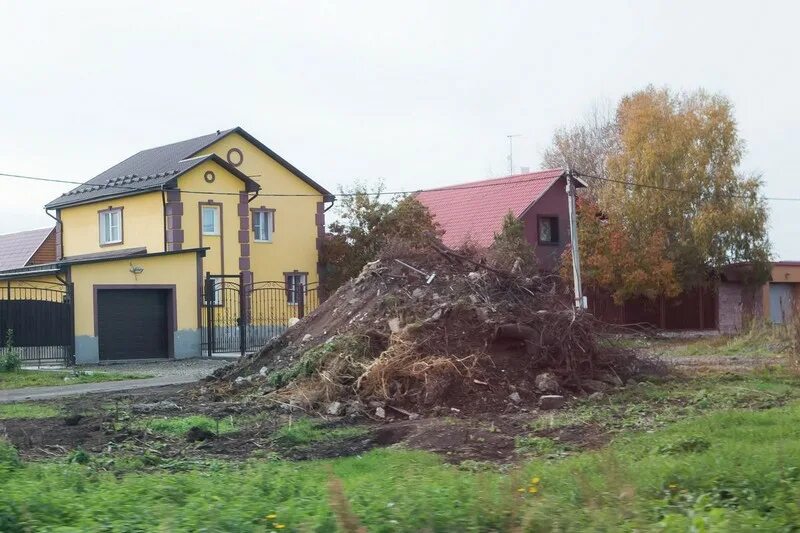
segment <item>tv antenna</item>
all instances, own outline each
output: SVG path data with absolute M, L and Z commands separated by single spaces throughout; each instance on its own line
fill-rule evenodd
M 509 141 L 509 153 L 508 157 L 509 165 L 509 175 L 513 175 L 513 138 L 523 136 L 520 134 L 508 134 L 507 137 Z

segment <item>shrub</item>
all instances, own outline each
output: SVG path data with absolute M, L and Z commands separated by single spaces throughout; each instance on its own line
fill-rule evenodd
M 13 330 L 9 329 L 6 335 L 6 341 L 4 346 L 0 352 L 0 371 L 5 372 L 15 372 L 20 370 L 22 365 L 22 360 L 21 355 L 18 349 L 14 347 L 13 340 Z

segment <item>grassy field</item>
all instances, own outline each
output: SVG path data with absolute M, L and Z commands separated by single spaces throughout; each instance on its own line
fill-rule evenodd
M 800 520 L 800 392 L 796 377 L 777 375 L 727 376 L 631 385 L 597 402 L 587 400 L 532 422 L 530 435 L 518 438 L 521 452 L 533 454 L 517 465 L 473 464 L 450 465 L 434 454 L 397 448 L 377 449 L 362 455 L 329 461 L 251 460 L 243 463 L 208 460 L 165 459 L 148 455 L 90 455 L 79 451 L 62 460 L 22 464 L 7 445 L 0 452 L 0 531 L 335 531 L 337 522 L 360 523 L 370 531 L 753 531 L 790 531 Z M 555 428 L 591 428 L 608 427 L 616 435 L 609 445 L 593 452 L 574 449 L 537 433 Z M 275 440 L 310 444 L 330 437 L 330 431 L 364 431 L 353 427 L 323 429 L 313 422 L 297 421 L 276 431 Z M 213 420 L 198 416 L 148 419 L 150 430 L 178 434 L 192 425 L 217 424 Z M 32 405 L 18 404 L 23 415 Z
M 22 370 L 14 372 L 0 372 L 0 389 L 9 389 L 39 386 L 53 386 L 124 380 L 129 379 L 138 379 L 150 377 L 150 375 L 113 372 L 94 372 L 90 373 L 77 371 Z
M 695 338 L 639 339 L 630 339 L 622 343 L 626 346 L 640 348 L 670 356 L 710 356 L 777 357 L 788 355 L 792 352 L 792 332 L 788 327 L 764 325 L 752 329 L 744 334 L 736 335 L 718 335 Z
M 27 402 L 29 403 L 22 403 L 0 404 L 0 420 L 9 419 L 35 419 L 55 417 L 62 413 L 60 410 L 50 405 L 39 403 Z
M 91 458 L 84 465 L 73 461 L 21 465 L 7 446 L 0 451 L 0 481 L 7 490 L 0 492 L 0 531 L 269 531 L 277 528 L 292 531 L 334 531 L 337 517 L 352 512 L 369 531 L 507 531 L 575 531 L 663 530 L 672 531 L 788 531 L 800 521 L 800 405 L 762 411 L 728 410 L 681 422 L 659 431 L 618 438 L 607 449 L 558 460 L 533 461 L 507 472 L 488 469 L 476 472 L 443 463 L 441 459 L 427 453 L 385 449 L 346 459 L 300 463 L 282 462 L 250 462 L 242 465 L 208 462 L 185 465 L 187 472 L 167 473 L 139 458 L 119 459 L 117 463 Z

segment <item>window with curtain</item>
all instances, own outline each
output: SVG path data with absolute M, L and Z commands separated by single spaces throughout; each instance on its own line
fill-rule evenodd
M 274 229 L 274 210 L 260 209 L 252 211 L 252 222 L 254 241 L 259 242 L 271 242 Z
M 207 205 L 203 205 L 201 211 L 202 217 L 202 231 L 203 235 L 220 235 L 220 213 L 219 206 Z

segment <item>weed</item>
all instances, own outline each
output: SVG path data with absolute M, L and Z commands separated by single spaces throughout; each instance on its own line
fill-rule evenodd
M 367 429 L 360 427 L 340 427 L 327 429 L 308 419 L 301 419 L 280 428 L 276 431 L 275 436 L 276 441 L 284 445 L 289 446 L 307 445 L 316 442 L 345 439 L 355 437 L 366 434 Z
M 9 469 L 14 468 L 20 465 L 19 456 L 15 447 L 0 437 L 0 473 L 1 475 L 4 469 Z
M 553 455 L 562 454 L 570 450 L 569 446 L 554 439 L 547 437 L 543 437 L 527 435 L 515 437 L 515 446 L 518 451 L 535 455 Z
M 706 451 L 711 447 L 711 443 L 703 437 L 697 436 L 691 436 L 689 437 L 683 437 L 673 442 L 659 446 L 657 449 L 658 453 L 666 455 L 675 455 L 685 453 L 698 453 Z
M 231 416 L 218 420 L 202 415 L 189 415 L 191 416 L 175 417 L 149 418 L 138 421 L 133 426 L 139 429 L 146 429 L 154 432 L 171 436 L 184 436 L 190 429 L 195 427 L 220 435 L 237 431 L 238 427 Z
M 5 343 L 2 349 L 0 349 L 0 372 L 12 373 L 21 370 L 22 364 L 22 358 L 19 349 L 15 348 L 13 341 L 13 329 L 8 329 L 6 333 L 6 338 Z
M 50 418 L 59 416 L 60 410 L 50 405 L 30 402 L 26 403 L 18 403 L 0 404 L 0 420 L 17 419 L 33 419 Z

